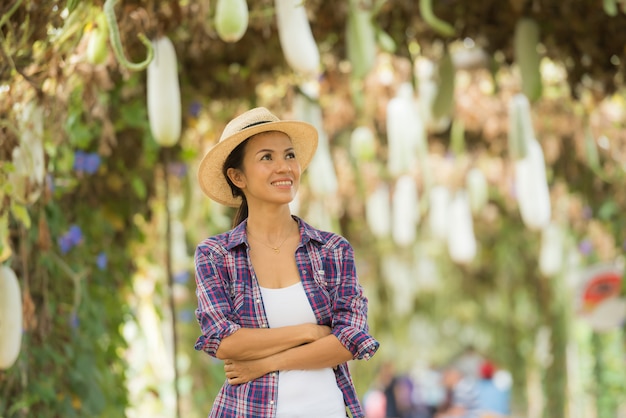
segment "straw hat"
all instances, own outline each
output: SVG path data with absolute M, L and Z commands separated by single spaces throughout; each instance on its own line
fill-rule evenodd
M 222 172 L 224 162 L 233 149 L 245 140 L 258 133 L 270 131 L 278 131 L 283 132 L 289 136 L 293 144 L 297 161 L 303 170 L 308 166 L 316 150 L 318 141 L 318 132 L 314 126 L 306 122 L 281 120 L 264 107 L 258 107 L 250 110 L 236 117 L 227 124 L 217 144 L 212 147 L 205 155 L 201 161 L 198 171 L 198 178 L 201 189 L 209 197 L 219 203 L 229 206 L 238 207 L 241 202 L 241 197 L 233 197 L 231 189 Z

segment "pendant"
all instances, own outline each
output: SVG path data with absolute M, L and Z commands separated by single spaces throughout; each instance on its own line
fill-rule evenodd
M 280 253 L 280 249 L 276 247 L 272 247 L 272 248 L 276 254 L 279 254 Z

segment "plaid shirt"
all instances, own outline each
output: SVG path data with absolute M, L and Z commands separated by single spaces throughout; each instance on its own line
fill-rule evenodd
M 203 351 L 214 357 L 221 341 L 242 327 L 261 328 L 268 326 L 258 283 L 251 270 L 246 233 L 246 220 L 230 231 L 207 239 L 198 245 L 195 256 L 198 307 L 196 311 L 196 316 L 202 332 L 195 345 L 195 349 Z M 319 324 L 331 326 L 333 335 L 352 353 L 354 359 L 370 359 L 378 349 L 380 343 L 368 334 L 367 315 L 367 302 L 357 278 L 352 247 L 344 238 L 336 234 L 318 230 L 294 216 L 299 223 L 301 241 L 296 251 L 296 262 L 305 291 Z M 275 417 L 278 379 L 276 373 L 270 373 L 245 384 L 232 386 L 225 382 L 215 400 L 210 416 L 223 418 L 260 417 Z M 345 402 L 354 418 L 365 417 L 347 366 L 347 362 L 335 368 L 337 383 L 343 394 Z

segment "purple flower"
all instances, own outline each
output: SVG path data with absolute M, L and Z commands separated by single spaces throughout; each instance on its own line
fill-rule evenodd
M 70 319 L 70 324 L 71 328 L 75 329 L 78 328 L 80 322 L 77 314 L 75 313 L 77 312 L 72 312 Z
M 189 107 L 189 112 L 192 117 L 197 118 L 202 107 L 200 103 L 196 101 L 193 101 Z
M 73 224 L 65 234 L 58 238 L 58 243 L 60 247 L 62 254 L 66 254 L 70 249 L 82 242 L 83 236 L 81 228 L 77 225 Z
M 74 152 L 74 160 L 73 169 L 78 172 L 82 172 L 85 164 L 85 161 L 86 153 L 82 151 L 78 150 Z
M 101 270 L 105 270 L 107 266 L 108 262 L 108 259 L 106 253 L 102 252 L 100 253 L 99 253 L 96 259 L 96 263 L 97 267 Z
M 578 247 L 580 252 L 584 255 L 589 255 L 593 250 L 593 246 L 592 242 L 588 239 L 584 239 L 579 243 Z
M 168 165 L 168 172 L 173 175 L 179 178 L 185 177 L 187 175 L 188 169 L 187 165 L 185 163 L 179 162 L 173 162 L 169 164 Z
M 84 162 L 84 171 L 88 173 L 88 174 L 92 174 L 96 173 L 100 165 L 101 161 L 100 155 L 96 153 L 91 153 L 86 155 Z
M 58 238 L 58 242 L 62 254 L 66 254 L 73 246 L 73 244 L 70 238 L 66 234 Z
M 179 284 L 186 284 L 189 278 L 189 271 L 185 270 L 174 274 L 173 279 L 173 281 Z
M 186 310 L 182 310 L 179 314 L 178 317 L 181 322 L 186 323 L 192 322 L 195 316 L 194 312 L 193 311 L 189 309 L 184 309 Z
M 101 163 L 101 158 L 99 154 L 95 153 L 86 153 L 80 150 L 76 150 L 74 156 L 74 163 L 73 168 L 76 172 L 80 173 L 85 172 L 88 174 L 92 174 L 96 173 Z
M 71 241 L 73 245 L 77 245 L 81 243 L 83 239 L 82 231 L 80 227 L 78 225 L 74 224 L 70 226 L 69 230 L 66 235 L 68 236 Z

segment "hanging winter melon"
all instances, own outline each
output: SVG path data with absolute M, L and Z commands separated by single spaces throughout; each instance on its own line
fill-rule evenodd
M 515 60 L 519 68 L 521 77 L 522 91 L 532 103 L 541 97 L 542 91 L 542 82 L 540 68 L 540 64 L 541 58 L 537 50 L 540 40 L 540 33 L 539 26 L 536 21 L 531 18 L 522 18 L 516 24 L 514 36 L 514 50 Z
M 541 243 L 539 261 L 539 266 L 541 273 L 548 277 L 556 275 L 561 271 L 563 263 L 564 253 L 563 241 L 564 239 L 563 233 L 559 225 L 551 221 L 541 232 Z
M 298 120 L 301 120 L 309 123 L 316 127 L 319 137 L 317 150 L 310 163 L 308 170 L 308 177 L 314 180 L 309 183 L 313 195 L 320 196 L 332 196 L 338 191 L 338 182 L 335 168 L 333 162 L 328 137 L 323 126 L 323 117 L 321 108 L 318 99 L 318 86 L 309 84 L 301 86 L 303 90 L 309 94 L 308 98 L 302 94 L 298 94 L 294 101 L 294 112 Z
M 242 38 L 246 31 L 248 26 L 248 16 L 249 14 L 247 0 L 218 0 L 216 7 L 215 22 L 216 30 L 220 38 L 226 42 L 236 42 Z
M 0 266 L 0 369 L 7 369 L 11 367 L 18 358 L 21 346 L 22 334 L 22 298 L 19 283 L 15 274 L 8 266 Z
M 477 250 L 477 245 L 474 233 L 471 211 L 466 191 L 460 190 L 455 195 L 451 202 L 449 210 L 449 222 L 448 245 L 449 254 L 451 258 L 455 263 L 464 264 L 470 263 L 475 257 Z
M 17 107 L 20 138 L 19 145 L 12 150 L 12 160 L 15 170 L 9 174 L 9 182 L 12 186 L 12 197 L 21 204 L 31 204 L 37 201 L 42 192 L 45 174 L 45 156 L 43 138 L 44 128 L 43 109 L 34 100 L 27 103 L 21 108 Z
M 372 161 L 375 160 L 376 154 L 376 139 L 372 130 L 367 126 L 359 126 L 352 131 L 350 138 L 350 155 L 358 162 Z
M 413 243 L 416 237 L 417 225 L 420 219 L 417 185 L 415 179 L 409 175 L 402 175 L 397 180 L 393 194 L 392 203 L 392 237 L 395 243 L 401 246 L 407 246 Z
M 166 147 L 173 146 L 178 142 L 181 132 L 181 101 L 176 52 L 172 43 L 168 37 L 164 36 L 156 40 L 153 40 L 154 56 L 147 69 L 147 89 L 148 115 L 151 132 L 156 142 L 160 145 Z
M 448 210 L 451 198 L 449 189 L 445 186 L 437 185 L 432 187 L 429 193 L 429 225 L 430 231 L 435 238 L 440 240 L 444 240 L 447 238 L 449 221 Z
M 372 14 L 370 10 L 364 9 L 358 0 L 350 0 L 346 30 L 347 55 L 352 65 L 352 72 L 355 77 L 361 78 L 368 74 L 374 65 L 376 57 L 376 32 L 372 23 Z
M 416 164 L 419 151 L 426 148 L 425 141 L 425 128 L 421 118 L 418 106 L 413 94 L 413 88 L 410 83 L 405 83 L 400 86 L 396 95 L 387 103 L 386 112 L 386 127 L 388 147 L 388 159 L 387 164 L 389 173 L 393 176 L 398 176 L 406 173 L 412 170 Z
M 275 6 L 279 39 L 285 58 L 290 67 L 295 70 L 304 74 L 314 76 L 319 73 L 320 61 L 320 57 L 318 48 L 313 36 L 304 5 L 306 3 L 301 0 L 275 0 Z
M 525 225 L 531 229 L 536 230 L 541 230 L 549 224 L 551 217 L 551 204 L 549 188 L 546 175 L 544 155 L 541 146 L 536 140 L 532 140 L 528 145 L 528 155 L 524 158 L 515 162 L 515 183 L 518 202 L 522 219 Z
M 473 214 L 477 214 L 484 208 L 488 201 L 488 186 L 487 181 L 482 171 L 478 168 L 474 167 L 467 172 L 466 185 L 469 196 L 470 206 Z
M 366 203 L 366 221 L 373 235 L 378 238 L 383 238 L 389 235 L 391 228 L 391 212 L 390 191 L 388 185 L 382 182 L 367 198 Z
M 94 26 L 90 34 L 90 37 L 87 45 L 86 56 L 88 62 L 94 65 L 98 65 L 104 63 L 108 55 L 108 48 L 109 30 L 105 14 L 101 11 L 96 17 Z

